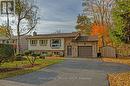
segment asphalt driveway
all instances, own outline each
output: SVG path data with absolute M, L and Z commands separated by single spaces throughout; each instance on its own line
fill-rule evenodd
M 14 77 L 5 79 L 4 80 L 0 80 L 0 86 L 108 86 L 107 74 L 109 73 L 120 72 L 130 71 L 130 67 L 126 65 L 111 63 L 107 63 L 99 61 L 95 59 L 68 59 L 63 62 L 62 63 L 51 66 L 48 67 L 32 73 L 24 75 Z

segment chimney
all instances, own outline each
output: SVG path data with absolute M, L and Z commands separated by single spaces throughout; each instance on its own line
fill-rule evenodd
M 33 36 L 37 36 L 37 32 L 34 31 L 33 34 Z

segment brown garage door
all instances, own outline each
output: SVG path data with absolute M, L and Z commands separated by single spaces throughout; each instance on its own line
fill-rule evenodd
M 78 49 L 78 56 L 81 57 L 92 57 L 92 47 L 90 46 L 79 46 Z

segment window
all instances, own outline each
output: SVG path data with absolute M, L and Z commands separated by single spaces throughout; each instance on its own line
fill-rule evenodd
M 54 48 L 60 48 L 61 46 L 61 40 L 59 39 L 52 39 L 51 42 L 51 47 Z
M 58 51 L 54 52 L 53 51 L 53 55 L 60 56 L 64 56 L 64 53 L 61 51 L 58 52 Z
M 39 40 L 40 47 L 41 46 L 47 46 L 48 40 Z
M 1 1 L 1 14 L 8 14 L 6 13 L 10 14 L 13 14 L 14 12 L 14 1 Z
M 32 46 L 36 46 L 37 44 L 37 40 L 30 40 L 30 45 Z

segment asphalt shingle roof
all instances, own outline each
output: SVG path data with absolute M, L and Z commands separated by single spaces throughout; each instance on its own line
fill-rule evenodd
M 79 34 L 77 32 L 73 32 L 71 33 L 60 33 L 46 34 L 39 34 L 35 36 L 31 36 L 27 38 L 29 39 L 33 39 L 40 38 L 62 38 L 71 37 L 75 37 Z

